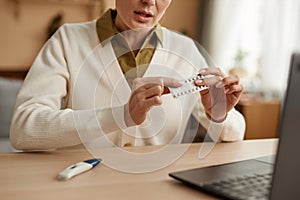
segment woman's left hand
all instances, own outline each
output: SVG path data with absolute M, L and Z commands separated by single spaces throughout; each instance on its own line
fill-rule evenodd
M 201 79 L 195 81 L 195 85 L 200 86 L 206 85 L 210 88 L 200 92 L 202 103 L 206 112 L 207 116 L 214 121 L 221 122 L 225 120 L 228 112 L 235 107 L 239 100 L 244 89 L 244 88 L 240 83 L 239 77 L 235 76 L 225 76 L 225 75 L 220 68 L 205 68 L 200 70 L 199 74 L 205 76 L 210 75 L 214 75 L 207 78 Z

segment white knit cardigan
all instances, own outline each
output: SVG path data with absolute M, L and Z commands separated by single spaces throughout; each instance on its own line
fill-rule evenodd
M 109 40 L 100 44 L 96 29 L 96 20 L 85 23 L 63 25 L 44 46 L 35 60 L 24 82 L 17 99 L 11 126 L 11 142 L 15 148 L 26 150 L 37 150 L 61 148 L 96 141 L 98 145 L 105 147 L 115 145 L 119 146 L 130 145 L 136 146 L 147 145 L 157 145 L 173 143 L 180 143 L 189 117 L 191 112 L 208 131 L 213 139 L 221 141 L 228 141 L 243 140 L 245 125 L 243 116 L 234 109 L 228 113 L 227 119 L 222 123 L 214 123 L 207 119 L 200 101 L 199 94 L 188 95 L 179 99 L 175 99 L 169 94 L 162 97 L 163 102 L 161 106 L 153 107 L 146 120 L 142 125 L 129 128 L 125 126 L 123 116 L 123 106 L 128 101 L 131 91 L 120 68 Z M 171 76 L 177 78 L 187 78 L 197 73 L 199 69 L 206 66 L 203 58 L 192 40 L 175 32 L 163 28 L 163 42 L 157 48 L 150 64 L 144 76 Z

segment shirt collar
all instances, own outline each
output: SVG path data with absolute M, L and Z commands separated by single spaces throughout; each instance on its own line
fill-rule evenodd
M 108 40 L 110 41 L 113 36 L 120 33 L 120 32 L 115 25 L 114 21 L 117 15 L 117 11 L 112 9 L 109 9 L 109 10 L 105 12 L 103 16 L 98 19 L 96 23 L 96 27 L 99 40 L 101 43 L 105 44 L 105 41 Z M 162 28 L 160 24 L 157 24 L 153 30 L 153 31 L 156 35 L 158 40 L 161 44 L 162 46 L 163 37 Z

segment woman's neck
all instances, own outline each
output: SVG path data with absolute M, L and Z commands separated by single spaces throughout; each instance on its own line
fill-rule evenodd
M 132 29 L 128 28 L 122 21 L 122 20 L 119 15 L 117 15 L 114 21 L 115 25 L 117 28 L 122 34 L 126 39 L 130 48 L 135 52 L 137 53 L 139 49 L 141 49 L 144 42 L 146 38 L 151 31 L 153 27 L 148 28 L 144 28 Z

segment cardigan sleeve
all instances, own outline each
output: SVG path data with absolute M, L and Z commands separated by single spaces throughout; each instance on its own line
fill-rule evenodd
M 203 105 L 199 102 L 195 107 L 193 113 L 193 114 L 198 121 L 203 125 L 210 137 L 215 141 L 229 142 L 243 140 L 245 132 L 246 125 L 245 122 L 243 115 L 233 108 L 232 110 L 228 112 L 228 114 L 226 118 L 223 122 L 219 123 L 214 122 L 208 119 L 205 113 Z
M 76 145 L 82 143 L 83 139 L 86 141 L 101 136 L 102 133 L 109 133 L 119 129 L 117 124 L 114 119 L 114 114 L 118 112 L 122 112 L 122 107 L 118 108 L 111 108 L 95 110 L 93 109 L 79 110 L 75 110 L 68 108 L 62 108 L 62 100 L 68 98 L 68 87 L 70 75 L 68 68 L 68 64 L 65 57 L 65 51 L 61 37 L 62 27 L 44 46 L 36 58 L 25 79 L 22 87 L 19 92 L 16 102 L 10 130 L 10 139 L 12 144 L 16 149 L 29 150 L 43 150 L 52 149 Z M 78 132 L 79 130 L 87 133 L 82 139 Z M 74 123 L 80 120 L 84 126 Z

